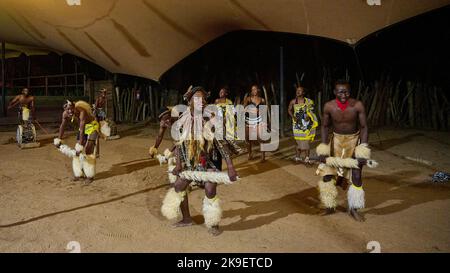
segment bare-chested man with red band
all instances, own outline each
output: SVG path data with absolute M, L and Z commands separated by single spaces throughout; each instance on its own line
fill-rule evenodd
M 317 174 L 323 177 L 319 184 L 320 198 L 322 203 L 326 208 L 327 214 L 334 212 L 337 205 L 336 199 L 338 194 L 336 184 L 340 184 L 344 178 L 350 185 L 347 192 L 348 204 L 348 212 L 356 221 L 364 221 L 364 217 L 357 211 L 365 207 L 365 199 L 361 176 L 363 163 L 361 163 L 353 168 L 348 168 L 332 166 L 326 163 L 325 157 L 333 157 L 335 163 L 340 160 L 344 161 L 347 158 L 370 159 L 370 150 L 368 146 L 368 131 L 365 108 L 362 102 L 350 97 L 350 85 L 348 81 L 340 80 L 336 82 L 334 91 L 336 98 L 326 103 L 324 108 L 321 131 L 322 142 L 317 148 L 317 154 L 323 159 L 317 170 Z M 331 141 L 329 138 L 330 129 L 332 134 Z

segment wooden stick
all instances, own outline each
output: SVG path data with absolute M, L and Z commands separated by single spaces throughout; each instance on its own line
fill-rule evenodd
M 37 119 L 33 120 L 37 123 L 35 124 L 39 124 L 37 125 L 43 130 L 45 134 L 49 134 L 49 132 L 42 127 L 40 123 L 39 123 Z

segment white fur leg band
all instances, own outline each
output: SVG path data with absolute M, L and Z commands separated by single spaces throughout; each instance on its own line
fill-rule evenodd
M 167 193 L 163 201 L 162 207 L 161 208 L 161 212 L 163 216 L 170 220 L 175 219 L 181 216 L 181 212 L 180 205 L 183 200 L 186 193 L 185 191 L 177 193 L 174 188 L 171 188 Z
M 338 193 L 337 189 L 335 185 L 335 180 L 330 180 L 332 181 L 324 182 L 323 180 L 318 182 L 319 193 L 320 199 L 323 205 L 327 208 L 335 208 L 337 207 L 337 203 L 336 199 L 338 195 Z
M 81 159 L 82 157 L 80 156 L 80 160 L 82 164 L 84 174 L 85 174 L 87 178 L 94 178 L 96 169 L 96 159 L 95 155 L 88 155 L 83 158 L 85 159 Z
M 180 177 L 186 180 L 198 182 L 209 182 L 219 184 L 233 184 L 233 181 L 231 181 L 227 173 L 223 172 L 215 172 L 195 171 L 185 171 L 179 174 Z
M 347 194 L 348 204 L 349 209 L 361 209 L 365 207 L 365 194 L 364 190 L 360 187 L 355 186 L 352 184 L 348 190 Z
M 63 144 L 59 146 L 59 151 L 63 154 L 71 158 L 76 156 L 76 151 L 72 149 L 68 146 Z
M 205 225 L 209 228 L 211 228 L 219 225 L 220 221 L 222 217 L 222 210 L 220 206 L 220 202 L 219 198 L 215 197 L 211 199 L 210 199 L 205 196 L 203 200 L 203 208 L 202 210 L 205 221 Z
M 363 143 L 359 145 L 355 148 L 355 157 L 357 158 L 370 159 L 371 157 L 371 150 L 368 145 L 367 143 Z
M 82 152 L 84 148 L 81 144 L 77 143 L 76 142 L 75 148 L 76 152 Z
M 75 156 L 74 156 L 72 160 L 72 167 L 73 173 L 75 177 L 79 178 L 83 176 L 82 164 L 79 158 Z
M 324 143 L 320 143 L 316 148 L 316 152 L 318 156 L 329 156 L 331 152 L 330 152 L 331 150 L 330 145 Z

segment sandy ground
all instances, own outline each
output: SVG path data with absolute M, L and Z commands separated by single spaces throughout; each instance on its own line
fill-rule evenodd
M 211 237 L 202 223 L 201 203 L 204 193 L 198 189 L 190 194 L 191 211 L 197 226 L 175 229 L 160 214 L 161 201 L 168 188 L 167 168 L 148 158 L 147 151 L 155 136 L 155 128 L 141 127 L 120 132 L 122 139 L 101 143 L 101 157 L 98 161 L 97 180 L 88 187 L 78 182 L 71 182 L 71 161 L 55 149 L 50 138 L 41 141 L 42 147 L 23 151 L 13 144 L 6 144 L 15 132 L 0 133 L 0 221 L 0 252 L 67 252 L 66 247 L 70 241 L 80 242 L 81 252 L 365 252 L 369 241 L 380 242 L 382 252 L 450 252 L 450 184 L 440 185 L 431 183 L 429 177 L 436 170 L 450 171 L 450 139 L 448 133 L 429 132 L 408 130 L 381 130 L 373 132 L 370 137 L 374 150 L 373 157 L 381 163 L 379 169 L 365 170 L 364 180 L 368 207 L 364 211 L 367 221 L 363 223 L 354 222 L 345 212 L 345 193 L 340 192 L 338 213 L 330 216 L 319 216 L 320 210 L 316 187 L 318 179 L 313 168 L 297 165 L 291 162 L 293 141 L 289 138 L 282 141 L 280 152 L 269 154 L 267 163 L 246 160 L 246 155 L 236 158 L 235 164 L 242 179 L 234 185 L 219 187 L 218 192 L 223 204 L 224 216 L 221 225 L 223 232 L 219 237 Z M 433 162 L 431 166 L 406 159 L 406 157 Z M 73 145 L 75 141 L 73 135 L 65 141 Z M 169 147 L 171 141 L 165 140 L 162 148 Z

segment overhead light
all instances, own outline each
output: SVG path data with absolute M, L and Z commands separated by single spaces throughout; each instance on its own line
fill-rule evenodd
M 70 6 L 80 6 L 81 4 L 81 0 L 66 0 L 66 3 Z
M 381 6 L 381 0 L 366 0 L 367 4 L 370 6 Z

